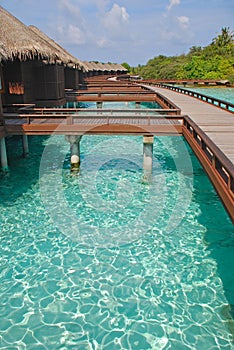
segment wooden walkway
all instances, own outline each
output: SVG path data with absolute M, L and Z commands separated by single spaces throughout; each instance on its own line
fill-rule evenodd
M 226 156 L 234 165 L 234 115 L 231 113 L 206 103 L 198 100 L 192 97 L 169 90 L 163 88 L 153 87 L 148 87 L 154 91 L 162 94 L 172 101 L 181 109 L 181 113 L 190 117 L 196 124 L 215 144 Z
M 182 131 L 183 135 L 188 142 L 207 173 L 228 212 L 233 224 L 234 222 L 234 114 L 229 111 L 224 110 L 218 107 L 197 99 L 193 97 L 160 87 L 149 87 L 150 89 L 163 95 L 174 103 L 177 107 L 181 109 L 181 113 L 185 115 Z
M 104 95 L 96 90 L 94 95 L 86 92 L 85 98 L 93 98 L 97 101 L 102 101 L 106 99 L 125 101 L 133 99 L 136 103 L 138 97 L 140 102 L 152 97 L 162 105 L 164 109 L 154 110 L 155 115 L 152 115 L 152 109 L 148 111 L 143 109 L 114 110 L 98 109 L 92 111 L 81 109 L 46 109 L 34 108 L 14 116 L 14 114 L 3 114 L 3 128 L 5 135 L 48 135 L 53 133 L 71 135 L 96 134 L 154 135 L 175 135 L 182 134 L 190 145 L 206 171 L 234 223 L 234 114 L 193 97 L 160 87 L 156 87 L 143 85 L 143 93 L 138 95 L 135 91 L 121 96 L 121 91 L 112 95 Z M 73 93 L 75 100 L 80 97 Z M 150 93 L 145 92 L 147 87 Z

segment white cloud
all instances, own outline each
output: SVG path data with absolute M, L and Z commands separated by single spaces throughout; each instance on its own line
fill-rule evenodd
M 67 29 L 67 34 L 69 39 L 75 44 L 84 44 L 86 42 L 84 33 L 83 32 L 80 28 L 74 25 L 70 24 Z
M 116 29 L 120 26 L 128 22 L 129 16 L 125 7 L 122 7 L 117 4 L 114 4 L 111 10 L 104 15 L 103 22 L 104 26 L 109 29 Z
M 72 44 L 79 45 L 86 43 L 86 38 L 84 32 L 78 27 L 72 24 L 68 24 L 70 25 L 61 25 L 57 27 L 57 31 L 59 35 L 60 39 L 68 44 Z
M 60 0 L 59 3 L 60 8 L 65 9 L 71 14 L 74 16 L 79 17 L 81 16 L 80 10 L 78 6 L 73 5 L 69 0 Z
M 171 10 L 172 7 L 180 4 L 180 0 L 170 0 L 169 5 L 167 7 L 168 10 Z
M 102 39 L 98 39 L 96 42 L 98 47 L 101 48 L 106 48 L 111 47 L 113 46 L 113 42 L 112 41 L 105 38 L 100 38 Z
M 181 17 L 177 17 L 177 19 L 179 22 L 180 26 L 184 29 L 188 27 L 190 19 L 188 18 L 190 17 L 183 16 L 179 16 Z
M 57 32 L 59 35 L 59 40 L 62 44 L 66 43 L 70 45 L 81 45 L 87 43 L 88 39 L 89 33 L 85 19 L 77 3 L 75 3 L 71 0 L 59 0 L 59 10 L 60 14 L 57 18 Z

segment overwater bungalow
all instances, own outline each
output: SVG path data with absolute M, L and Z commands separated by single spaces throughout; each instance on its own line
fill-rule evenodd
M 97 74 L 95 74 L 96 68 L 94 62 L 91 62 L 85 61 L 83 62 L 86 69 L 86 73 L 85 77 L 91 77 Z
M 115 70 L 117 75 L 126 74 L 127 74 L 128 71 L 123 65 L 119 64 L 115 64 Z
M 29 28 L 24 24 L 0 6 L 0 16 L 1 26 L 0 39 L 1 43 L 0 50 L 0 55 L 2 70 L 4 89 L 2 96 L 3 104 L 5 105 L 34 103 L 38 106 L 49 106 L 63 105 L 65 102 L 65 83 L 64 66 L 71 64 L 76 65 L 78 63 L 76 59 L 72 60 L 71 55 L 64 51 L 58 46 L 54 45 L 37 33 L 35 28 Z
M 65 57 L 68 62 L 65 66 L 64 68 L 65 84 L 65 89 L 73 89 L 77 90 L 79 87 L 83 82 L 83 72 L 86 71 L 85 67 L 81 61 L 72 55 L 62 47 L 56 42 L 39 29 L 36 27 L 30 24 L 29 28 L 36 34 L 52 46 L 53 46 L 56 51 L 60 52 L 62 56 L 66 56 Z

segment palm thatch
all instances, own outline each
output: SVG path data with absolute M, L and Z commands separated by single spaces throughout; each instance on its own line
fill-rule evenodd
M 42 39 L 44 40 L 52 46 L 56 52 L 59 52 L 61 57 L 63 57 L 63 62 L 67 62 L 67 65 L 71 67 L 76 67 L 81 68 L 85 71 L 85 67 L 84 67 L 82 62 L 72 55 L 57 43 L 52 39 L 46 35 L 46 34 L 36 27 L 32 25 L 31 25 L 27 27 L 31 30 Z
M 98 62 L 92 62 L 94 61 L 88 63 L 91 65 L 92 65 L 93 69 L 93 70 L 100 71 L 105 71 L 107 70 L 104 63 Z
M 128 71 L 125 67 L 120 64 L 115 64 L 115 68 L 117 71 L 126 72 Z
M 90 70 L 89 67 L 89 66 L 88 62 L 84 61 L 82 61 L 82 64 L 86 72 L 88 72 Z
M 49 63 L 54 63 L 58 61 L 66 64 L 70 61 L 65 56 L 62 56 L 60 51 L 55 49 L 55 48 L 31 30 L 25 25 L 15 17 L 8 12 L 0 6 L 0 21 L 1 25 L 0 36 L 0 60 L 10 60 L 19 59 L 20 61 L 24 61 L 28 59 L 35 59 L 33 58 L 43 59 L 49 61 Z
M 95 71 L 96 70 L 94 65 L 93 62 L 91 62 L 83 61 L 83 64 L 87 70 L 88 71 Z
M 116 72 L 120 71 L 123 72 L 127 72 L 127 69 L 122 66 L 123 65 L 112 63 L 108 63 L 94 62 L 92 61 L 90 62 L 85 61 L 81 63 L 85 66 L 88 71 L 99 71 Z
M 99 62 L 92 62 L 93 66 L 94 66 L 96 71 L 105 71 L 105 68 L 103 63 Z

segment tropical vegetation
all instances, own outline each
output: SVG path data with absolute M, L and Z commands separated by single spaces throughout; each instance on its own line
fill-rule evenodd
M 223 27 L 220 34 L 217 35 L 208 46 L 204 47 L 198 46 L 192 46 L 187 54 L 184 54 L 176 56 L 169 56 L 159 55 L 149 60 L 146 65 L 138 65 L 138 67 L 131 67 L 125 62 L 122 64 L 130 73 L 139 75 L 146 79 L 196 79 L 219 80 L 228 80 L 232 83 L 234 83 L 234 36 L 229 27 Z

